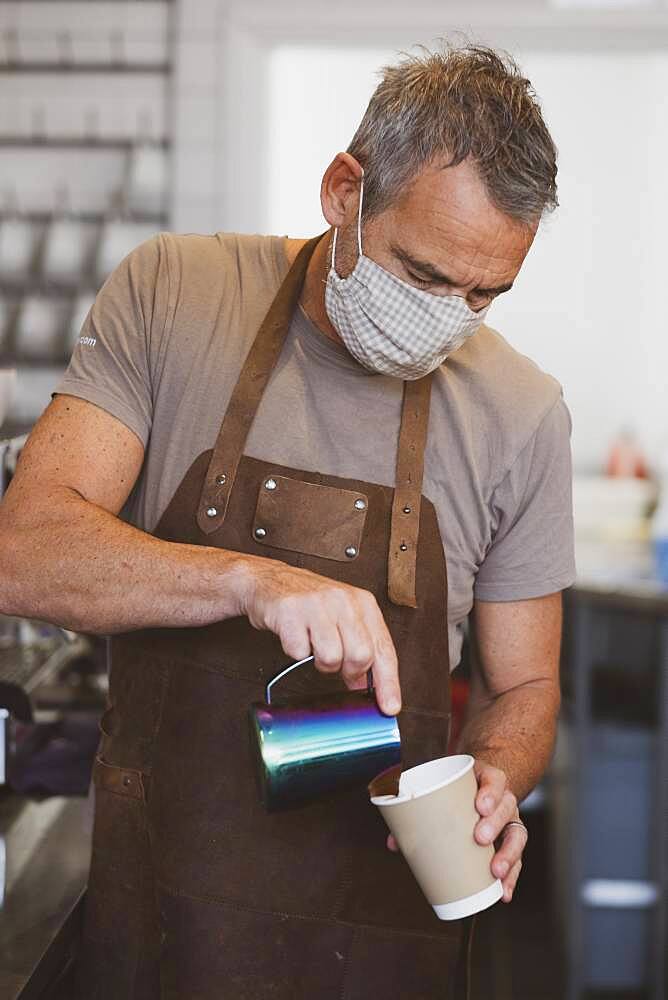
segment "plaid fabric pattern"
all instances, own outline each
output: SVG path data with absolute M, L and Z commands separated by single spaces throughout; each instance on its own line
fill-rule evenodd
M 367 257 L 360 255 L 353 271 L 347 278 L 341 278 L 331 266 L 328 276 L 325 297 L 327 313 L 347 348 L 360 364 L 371 370 L 409 380 L 420 378 L 437 367 L 480 327 L 489 307 L 477 312 L 472 311 L 463 297 L 451 295 L 438 296 L 412 286 L 384 269 Z

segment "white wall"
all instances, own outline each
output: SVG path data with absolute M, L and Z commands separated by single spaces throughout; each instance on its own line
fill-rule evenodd
M 574 457 L 579 468 L 601 464 L 611 437 L 622 424 L 635 427 L 652 455 L 668 440 L 668 334 L 663 306 L 666 263 L 664 236 L 668 227 L 668 202 L 665 179 L 668 156 L 668 53 L 525 52 L 518 55 L 543 102 L 546 118 L 560 150 L 560 210 L 545 223 L 513 291 L 493 305 L 489 319 L 516 347 L 561 379 L 574 419 Z M 268 193 L 266 231 L 305 236 L 324 229 L 318 196 L 321 173 L 336 151 L 346 147 L 375 84 L 374 71 L 394 54 L 380 49 L 312 49 L 283 46 L 273 50 L 268 77 L 270 125 L 267 177 Z

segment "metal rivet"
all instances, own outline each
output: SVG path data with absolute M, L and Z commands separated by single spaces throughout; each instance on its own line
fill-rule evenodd
M 267 533 L 265 529 L 261 527 L 257 527 L 254 532 L 255 537 L 259 539 L 265 538 Z
M 345 550 L 345 555 L 349 558 L 354 558 L 357 554 L 357 547 L 350 545 Z
M 123 784 L 125 787 L 129 787 L 131 783 L 131 777 L 127 775 L 126 774 L 123 778 Z
M 208 508 L 207 507 L 206 513 L 208 517 L 213 518 L 217 516 L 218 512 L 217 508 L 212 506 Z
M 272 478 L 271 478 L 266 481 L 264 485 L 267 490 L 272 491 L 276 489 L 277 485 L 276 481 Z
M 412 512 L 412 508 L 409 506 L 405 506 L 403 509 L 403 513 L 408 514 L 409 514 Z
M 366 503 L 364 499 L 360 498 L 355 501 L 354 505 L 357 510 L 365 510 L 366 508 Z
M 227 479 L 226 474 L 221 474 L 217 476 L 215 480 L 216 484 L 221 486 L 225 484 Z
M 403 552 L 407 551 L 408 547 L 406 543 L 401 543 L 400 546 L 400 550 Z

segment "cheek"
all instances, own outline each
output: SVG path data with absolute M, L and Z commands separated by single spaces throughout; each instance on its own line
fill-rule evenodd
M 335 266 L 337 274 L 343 278 L 348 277 L 353 270 L 357 262 L 358 254 L 357 227 L 353 224 L 340 229 L 337 237 L 335 251 Z

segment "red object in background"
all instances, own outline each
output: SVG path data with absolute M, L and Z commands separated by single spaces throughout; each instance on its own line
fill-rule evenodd
M 465 716 L 469 698 L 470 688 L 469 681 L 465 678 L 457 678 L 453 677 L 451 680 L 451 732 L 449 746 L 449 753 L 455 753 L 456 744 L 464 724 Z
M 648 469 L 645 457 L 633 433 L 628 430 L 622 430 L 613 441 L 606 466 L 606 476 L 616 477 L 648 478 Z

